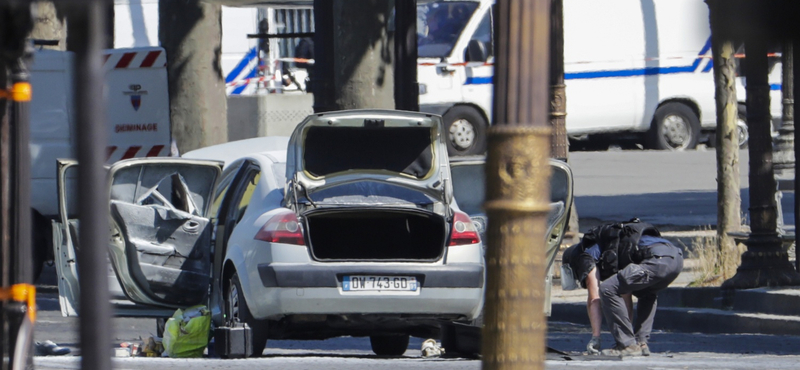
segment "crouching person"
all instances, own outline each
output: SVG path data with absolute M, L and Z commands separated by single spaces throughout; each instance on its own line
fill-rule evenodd
M 613 348 L 601 351 L 604 355 L 623 356 L 650 355 L 648 343 L 652 329 L 657 306 L 657 294 L 676 279 L 683 267 L 682 251 L 667 240 L 660 237 L 660 233 L 653 226 L 635 219 L 628 223 L 605 225 L 594 232 L 601 250 L 598 264 L 601 281 L 599 288 L 602 310 L 616 344 Z M 626 298 L 630 294 L 638 297 L 635 327 L 632 322 Z
M 683 265 L 682 251 L 661 237 L 657 229 L 652 225 L 633 219 L 629 222 L 604 225 L 593 228 L 585 234 L 579 243 L 566 249 L 562 258 L 562 287 L 566 290 L 575 289 L 579 286 L 588 290 L 587 309 L 592 329 L 592 337 L 587 346 L 587 354 L 600 354 L 600 329 L 603 315 L 616 342 L 614 347 L 602 351 L 603 355 L 621 356 L 650 355 L 648 344 L 656 308 L 657 293 L 668 286 L 679 274 Z M 633 325 L 632 294 L 638 297 L 635 329 Z

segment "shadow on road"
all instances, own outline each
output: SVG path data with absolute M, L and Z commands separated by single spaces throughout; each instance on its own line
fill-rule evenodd
M 653 193 L 629 195 L 591 196 L 581 196 L 574 198 L 580 220 L 580 230 L 584 232 L 598 223 L 614 221 L 623 221 L 636 217 L 659 226 L 664 231 L 694 229 L 716 226 L 717 216 L 717 192 L 695 192 Z M 794 193 L 784 193 L 781 201 L 784 214 L 783 222 L 788 225 L 794 225 Z M 742 203 L 741 207 L 743 216 L 748 218 L 749 196 L 749 189 L 742 189 L 741 194 Z
M 661 331 L 654 331 L 649 342 L 649 346 L 655 355 L 670 353 L 709 353 L 732 354 L 800 355 L 800 336 L 784 336 L 753 334 L 715 334 L 689 333 L 676 333 Z M 591 336 L 591 331 L 588 325 L 584 325 L 561 322 L 549 322 L 548 327 L 548 341 L 547 345 L 562 351 L 573 352 L 583 351 Z M 603 348 L 611 348 L 614 343 L 613 337 L 605 329 L 601 337 Z

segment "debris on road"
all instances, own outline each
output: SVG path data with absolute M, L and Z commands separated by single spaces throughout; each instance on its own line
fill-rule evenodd
M 445 353 L 445 349 L 437 341 L 433 339 L 426 339 L 422 344 L 421 349 L 422 353 L 422 357 L 428 358 L 441 357 Z

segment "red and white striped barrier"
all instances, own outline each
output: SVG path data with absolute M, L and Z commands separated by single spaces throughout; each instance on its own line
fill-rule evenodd
M 161 68 L 166 66 L 167 60 L 164 50 L 159 48 L 144 48 L 141 50 L 126 52 L 121 52 L 117 51 L 104 54 L 104 67 L 106 70 L 115 69 L 148 68 Z
M 154 145 L 151 147 L 146 147 L 134 145 L 129 147 L 107 146 L 107 162 L 112 163 L 121 160 L 139 157 L 145 157 L 166 156 L 168 153 L 168 147 L 164 145 Z
M 233 81 L 225 85 L 228 87 L 231 87 L 251 84 L 252 83 L 263 82 L 275 79 L 271 76 L 262 76 L 260 77 L 256 77 Z

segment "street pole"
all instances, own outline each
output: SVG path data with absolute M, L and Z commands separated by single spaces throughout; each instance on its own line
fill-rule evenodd
M 730 232 L 739 232 L 741 227 L 741 202 L 739 172 L 739 146 L 737 122 L 738 116 L 738 102 L 736 92 L 736 71 L 735 48 L 734 41 L 712 34 L 712 49 L 714 68 L 715 91 L 717 124 L 716 129 L 716 140 L 717 184 L 717 247 L 720 252 L 726 251 L 736 253 L 736 241 L 730 236 Z M 723 262 L 723 254 L 720 253 L 716 265 L 721 266 Z M 731 277 L 723 275 L 723 280 Z M 719 269 L 724 274 L 725 270 Z
M 723 283 L 721 289 L 746 289 L 767 286 L 787 286 L 800 285 L 800 275 L 789 262 L 787 252 L 782 249 L 782 240 L 778 234 L 777 225 L 776 181 L 774 174 L 770 114 L 769 110 L 770 90 L 768 79 L 767 38 L 752 37 L 745 40 L 746 55 L 745 66 L 746 85 L 747 118 L 750 134 L 749 161 L 750 206 L 751 232 L 745 243 L 749 249 L 742 254 L 741 264 L 733 277 Z
M 791 40 L 783 41 L 781 58 L 782 64 L 782 85 L 781 89 L 782 97 L 782 122 L 778 131 L 779 134 L 775 141 L 775 170 L 778 172 L 779 178 L 787 178 L 794 179 L 795 154 L 794 151 L 794 130 L 793 115 L 794 111 L 793 90 L 793 44 Z
M 79 163 L 78 170 L 78 209 L 80 224 L 78 257 L 80 323 L 79 328 L 82 369 L 103 370 L 112 368 L 110 347 L 111 339 L 111 306 L 109 302 L 107 244 L 109 239 L 108 208 L 108 185 L 104 166 L 106 158 L 104 154 L 107 143 L 103 91 L 105 73 L 101 53 L 104 46 L 104 35 L 106 16 L 106 0 L 85 0 L 75 4 L 77 11 L 72 13 L 70 31 L 76 33 L 70 38 L 77 41 L 73 45 L 75 52 L 75 67 L 74 90 L 77 124 L 77 154 Z
M 800 182 L 798 182 L 795 175 L 794 187 L 795 200 L 794 204 L 795 224 L 795 236 L 800 229 L 800 217 L 796 217 L 800 214 L 800 197 L 796 197 L 800 192 Z M 792 70 L 793 96 L 800 96 L 800 84 L 797 80 L 800 73 L 795 73 L 798 65 L 792 64 Z M 795 174 L 800 173 L 800 150 L 794 150 L 795 167 L 794 168 Z M 796 271 L 800 271 L 800 248 L 797 247 L 797 243 L 795 240 L 795 267 Z M 800 41 L 800 34 L 795 27 L 794 33 L 790 35 L 792 43 Z M 800 48 L 792 48 L 792 60 L 796 57 L 800 58 Z M 794 130 L 794 143 L 800 142 L 800 130 Z
M 549 154 L 551 129 L 548 123 L 549 101 L 549 77 L 550 0 L 498 0 L 497 5 L 497 47 L 494 82 L 494 126 L 489 130 L 487 164 L 487 194 L 484 206 L 489 218 L 488 239 L 486 256 L 487 276 L 482 347 L 482 364 L 484 369 L 543 369 L 545 357 L 546 321 L 544 316 L 545 246 L 545 233 L 549 196 Z
M 31 46 L 26 39 L 32 27 L 30 2 L 17 1 L 0 5 L 0 77 L 0 164 L 0 171 L 3 175 L 0 185 L 0 326 L 2 333 L 0 348 L 0 369 L 25 369 L 32 366 L 31 348 L 33 336 L 33 326 L 36 318 L 35 289 L 33 285 L 30 219 L 30 150 L 28 145 L 29 115 L 29 106 L 31 98 L 31 88 L 27 66 L 32 53 Z

